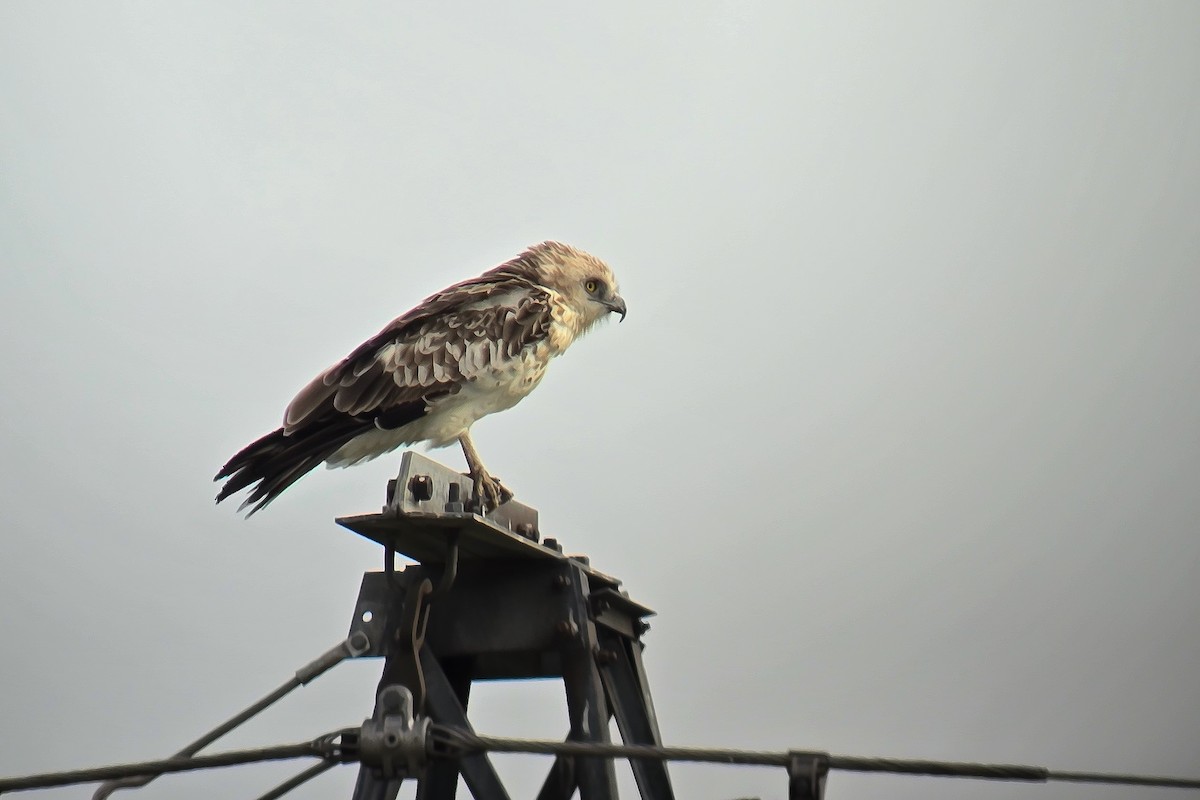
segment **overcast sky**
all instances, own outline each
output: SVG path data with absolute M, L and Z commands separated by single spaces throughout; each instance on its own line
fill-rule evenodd
M 542 526 L 658 611 L 644 657 L 668 743 L 1043 764 L 1052 768 L 1200 775 L 1200 12 L 1196 2 L 795 3 L 791 2 L 588 3 L 4 2 L 0 8 L 0 776 L 164 756 L 267 691 L 345 634 L 362 572 L 381 565 L 378 547 L 333 525 L 333 517 L 376 510 L 399 455 L 348 471 L 315 471 L 250 522 L 213 503 L 212 474 L 235 450 L 278 425 L 285 403 L 313 376 L 423 297 L 553 237 L 606 258 L 619 277 L 630 315 L 579 342 L 523 404 L 474 428 L 486 464 L 542 515 Z M 359 721 L 370 712 L 379 661 L 345 664 L 220 744 L 222 748 L 292 742 Z M 968 783 L 834 773 L 830 799 L 1176 797 L 1166 791 Z M 541 682 L 480 688 L 472 697 L 476 727 L 491 734 L 561 737 L 567 726 L 560 685 Z M 285 764 L 165 778 L 140 792 L 143 798 L 254 797 L 300 767 Z M 783 797 L 782 772 L 724 767 L 674 767 L 679 798 Z M 517 797 L 533 795 L 548 762 L 514 756 L 498 760 Z M 294 797 L 349 797 L 350 767 L 329 772 Z M 46 798 L 90 797 L 90 787 L 44 792 Z M 462 469 L 452 448 L 433 455 Z

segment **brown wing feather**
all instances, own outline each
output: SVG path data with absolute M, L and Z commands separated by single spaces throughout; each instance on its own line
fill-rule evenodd
M 311 381 L 292 401 L 285 412 L 284 428 L 291 431 L 324 412 L 330 397 L 341 394 L 362 376 L 372 371 L 380 352 L 389 345 L 411 343 L 439 328 L 451 332 L 466 328 L 478 335 L 497 333 L 489 328 L 489 320 L 470 312 L 488 310 L 487 302 L 519 294 L 508 307 L 514 307 L 528 327 L 545 328 L 536 324 L 543 315 L 548 326 L 548 297 L 545 291 L 521 271 L 521 259 L 515 259 L 476 278 L 456 284 L 428 298 L 415 308 L 392 321 L 377 334 L 361 344 L 340 362 Z M 418 370 L 423 362 L 431 371 L 433 361 L 400 354 L 390 371 L 397 386 L 427 389 L 430 376 L 422 376 Z M 420 355 L 437 355 L 443 369 L 463 356 L 453 348 L 461 348 L 467 336 L 448 336 L 440 343 L 440 354 L 424 353 Z M 381 396 L 378 403 L 411 401 L 421 396 L 422 389 L 407 396 L 402 392 L 389 396 Z M 453 381 L 448 371 L 436 383 L 449 383 Z M 530 341 L 546 331 L 530 332 Z
M 454 393 L 498 360 L 515 356 L 525 347 L 548 335 L 551 319 L 548 293 L 521 274 L 519 258 L 478 278 L 463 282 L 431 297 L 420 306 L 397 319 L 303 389 L 287 408 L 284 426 L 243 449 L 222 468 L 216 479 L 228 479 L 217 497 L 219 502 L 240 489 L 255 486 L 244 504 L 254 513 L 273 501 L 285 489 L 359 435 L 376 428 L 394 429 L 414 421 L 428 412 L 430 402 Z

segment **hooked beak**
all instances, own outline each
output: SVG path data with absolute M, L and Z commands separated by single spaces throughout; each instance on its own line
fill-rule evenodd
M 622 321 L 624 320 L 627 310 L 625 301 L 620 295 L 614 294 L 602 303 L 609 311 L 619 313 Z

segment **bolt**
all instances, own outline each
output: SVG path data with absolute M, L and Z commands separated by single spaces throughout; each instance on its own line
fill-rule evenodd
M 543 545 L 548 548 L 562 553 L 562 547 L 559 543 L 556 538 L 547 538 L 543 541 Z
M 559 635 L 565 637 L 573 637 L 578 634 L 579 629 L 575 622 L 569 619 L 559 620 L 555 627 L 555 632 Z
M 433 494 L 433 482 L 429 475 L 414 475 L 409 482 L 409 489 L 414 499 L 419 502 L 430 500 Z
M 522 523 L 516 527 L 516 531 L 518 534 L 532 541 L 537 542 L 538 540 L 538 533 L 535 527 L 530 523 Z
M 565 574 L 559 574 L 554 577 L 553 584 L 554 588 L 559 591 L 564 590 L 570 585 L 570 579 Z
M 615 663 L 617 659 L 617 655 L 613 650 L 607 649 L 601 649 L 597 647 L 594 653 L 597 662 L 601 665 L 607 665 Z

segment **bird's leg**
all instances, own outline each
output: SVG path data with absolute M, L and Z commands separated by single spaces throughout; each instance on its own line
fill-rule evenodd
M 480 457 L 473 444 L 468 432 L 464 432 L 459 438 L 473 483 L 475 501 L 479 504 L 481 512 L 485 514 L 510 500 L 514 495 L 500 481 L 489 474 L 485 468 Z

